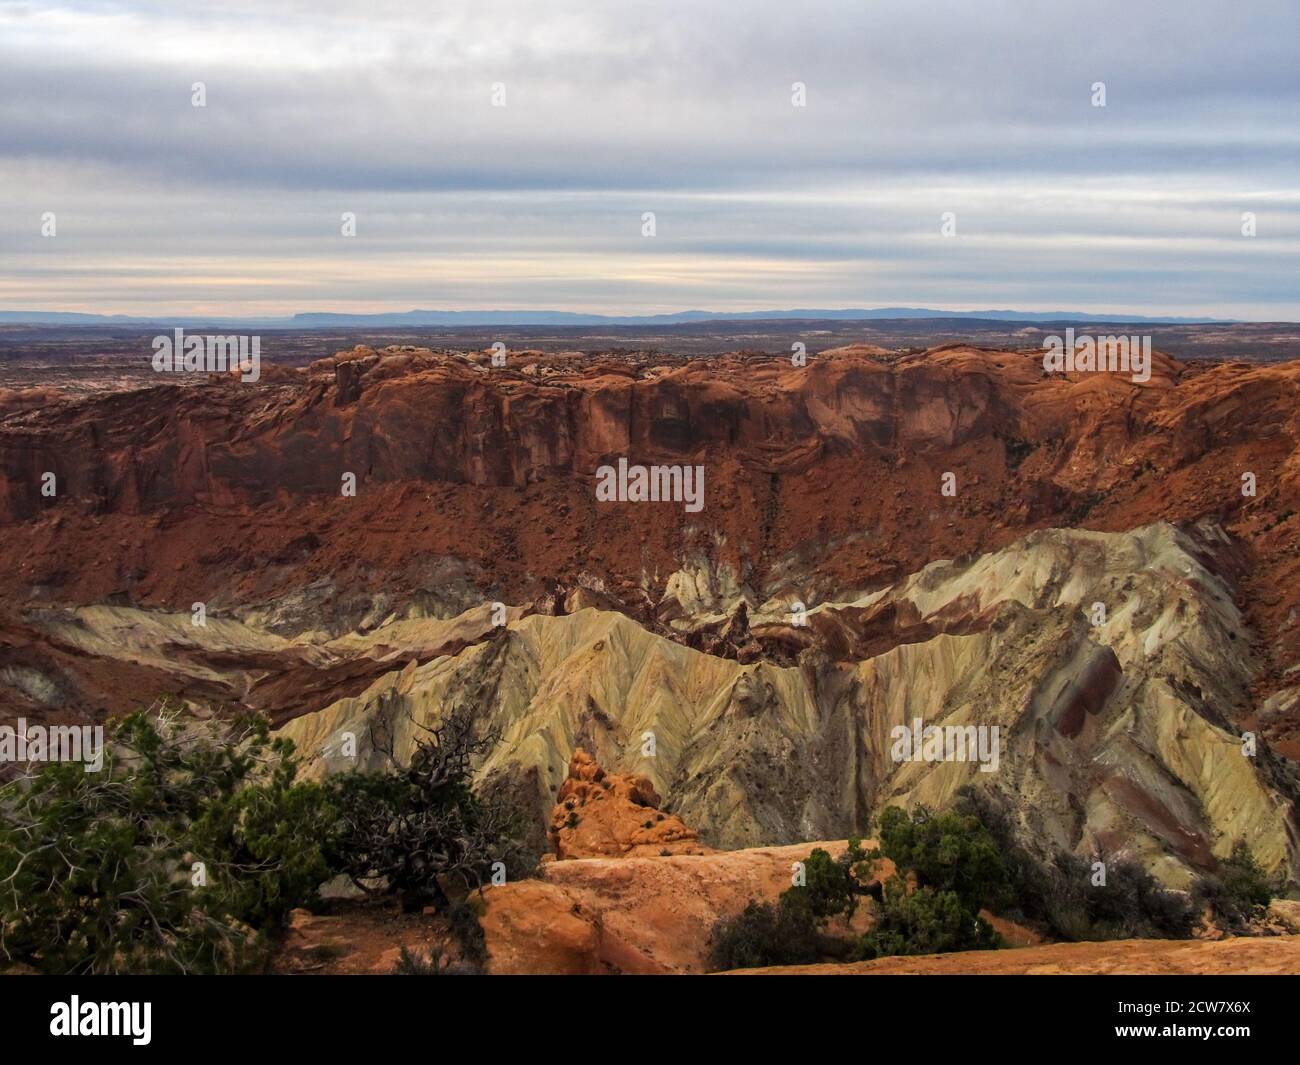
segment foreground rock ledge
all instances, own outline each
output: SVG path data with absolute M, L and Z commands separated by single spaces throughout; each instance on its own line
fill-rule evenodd
M 729 975 L 1203 975 L 1300 975 L 1300 935 L 1260 938 L 1232 938 L 1216 941 L 1123 940 L 1119 941 L 1047 944 L 1025 948 L 907 957 L 890 957 L 862 963 L 785 966 L 735 971 Z
M 507 974 L 698 973 L 706 971 L 710 935 L 719 918 L 737 915 L 751 899 L 771 901 L 790 886 L 792 865 L 820 846 L 836 858 L 845 850 L 846 841 L 824 841 L 712 854 L 564 860 L 544 865 L 542 878 L 514 882 L 487 890 L 482 924 L 487 942 L 490 972 Z

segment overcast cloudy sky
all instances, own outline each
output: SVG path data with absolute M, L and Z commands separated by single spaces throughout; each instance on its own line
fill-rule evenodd
M 898 305 L 1300 319 L 1300 10 L 1295 0 L 872 2 L 865 0 L 403 3 L 300 1 L 0 3 L 0 309 L 82 310 L 108 313 L 273 314 L 305 310 L 560 309 L 610 313 Z M 192 83 L 205 83 L 207 107 L 192 107 Z M 1245 211 L 1256 212 L 1257 237 L 1241 235 Z M 55 212 L 57 236 L 41 236 L 43 213 Z M 644 211 L 656 213 L 656 236 L 641 236 Z M 340 234 L 345 211 L 356 213 L 356 237 Z M 792 106 L 792 83 L 806 84 L 806 107 Z M 956 236 L 941 235 L 942 213 L 956 214 Z M 1093 106 L 1093 82 L 1105 82 L 1106 107 Z M 505 85 L 505 107 L 493 106 L 493 83 Z

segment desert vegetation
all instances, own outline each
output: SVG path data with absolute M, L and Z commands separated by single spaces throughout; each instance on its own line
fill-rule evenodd
M 879 825 L 880 845 L 868 853 L 855 838 L 837 861 L 818 848 L 804 862 L 804 883 L 785 890 L 776 904 L 750 903 L 738 917 L 720 922 L 715 932 L 711 960 L 714 969 L 809 963 L 826 959 L 865 960 L 881 956 L 995 948 L 1001 940 L 979 912 L 982 907 L 1001 904 L 1009 897 L 1010 881 L 992 837 L 974 816 L 953 811 L 935 815 L 920 807 L 911 814 L 893 806 L 882 813 Z M 851 918 L 864 901 L 875 909 L 871 930 L 855 938 L 827 927 L 830 918 Z M 873 862 L 882 857 L 892 860 L 897 872 L 881 881 L 873 879 Z
M 1069 941 L 1133 938 L 1184 938 L 1192 935 L 1202 919 L 1208 919 L 1224 932 L 1245 933 L 1262 917 L 1271 900 L 1285 891 L 1282 879 L 1267 876 L 1244 843 L 1239 840 L 1214 872 L 1203 874 L 1188 892 L 1165 888 L 1137 861 L 1129 855 L 1100 853 L 1089 859 L 1070 853 L 1058 853 L 1049 863 L 1032 856 L 1012 829 L 1008 810 L 987 793 L 968 788 L 961 793 L 960 805 L 978 819 L 995 841 L 1009 874 L 1013 904 L 1005 912 L 1017 919 L 1040 927 L 1053 938 Z M 1093 863 L 1105 863 L 1105 881 L 1100 883 Z
M 1244 844 L 1239 843 L 1214 874 L 1204 876 L 1190 892 L 1166 889 L 1138 862 L 1123 854 L 1089 859 L 1063 852 L 1046 864 L 1018 843 L 1004 811 L 983 793 L 967 789 L 954 809 L 936 813 L 920 805 L 909 812 L 890 806 L 878 817 L 878 847 L 865 852 L 859 839 L 851 839 L 845 854 L 834 860 L 822 849 L 814 849 L 804 863 L 804 882 L 786 889 L 775 904 L 751 901 L 738 916 L 721 920 L 713 933 L 710 961 L 714 970 L 814 963 L 998 948 L 1003 942 L 985 915 L 1007 916 L 1039 930 L 1049 938 L 1068 941 L 1138 938 L 1189 938 L 1204 918 L 1226 932 L 1249 933 L 1281 886 L 1267 877 Z M 872 908 L 871 928 L 860 934 L 849 933 L 847 922 L 862 904 Z M 882 880 L 874 877 L 873 862 L 887 857 L 896 870 Z M 1099 878 L 1097 860 L 1105 866 L 1104 880 Z
M 529 866 L 515 833 L 521 821 L 504 801 L 479 799 L 470 787 L 470 760 L 479 747 L 470 710 L 454 710 L 419 742 L 409 764 L 379 772 L 345 772 L 320 783 L 302 779 L 291 741 L 271 735 L 264 717 L 194 719 L 164 706 L 131 714 L 113 725 L 101 772 L 87 772 L 81 763 L 52 763 L 0 786 L 0 960 L 47 973 L 216 973 L 258 970 L 293 908 L 319 908 L 321 885 L 341 873 L 374 894 L 395 895 L 407 909 L 426 905 L 446 918 L 459 948 L 460 965 L 482 964 L 481 934 L 466 895 L 489 879 L 494 862 L 507 862 L 516 877 Z

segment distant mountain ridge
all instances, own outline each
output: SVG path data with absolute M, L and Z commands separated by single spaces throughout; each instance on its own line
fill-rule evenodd
M 378 327 L 445 326 L 614 326 L 663 325 L 739 321 L 809 320 L 836 321 L 918 319 L 974 319 L 995 321 L 1178 324 L 1233 324 L 1234 319 L 1168 316 L 1112 315 L 1068 311 L 1034 312 L 1010 310 L 954 311 L 912 307 L 886 307 L 870 309 L 801 309 L 736 312 L 692 310 L 664 314 L 619 316 L 548 310 L 478 310 L 456 311 L 418 310 L 364 314 L 329 312 L 306 312 L 280 317 L 231 317 L 106 315 L 80 312 L 0 311 L 0 324 L 81 325 L 246 326 L 307 329 L 363 326 Z

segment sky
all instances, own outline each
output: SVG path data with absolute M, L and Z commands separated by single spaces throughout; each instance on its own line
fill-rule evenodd
M 46 3 L 0 0 L 0 309 L 140 314 L 276 315 L 304 311 L 551 309 L 613 314 L 909 305 L 961 310 L 1000 308 L 1300 321 L 1300 2 L 1095 0 L 632 2 L 545 0 L 343 4 L 328 0 Z M 1254 214 L 1255 236 L 1243 236 L 1244 213 Z

